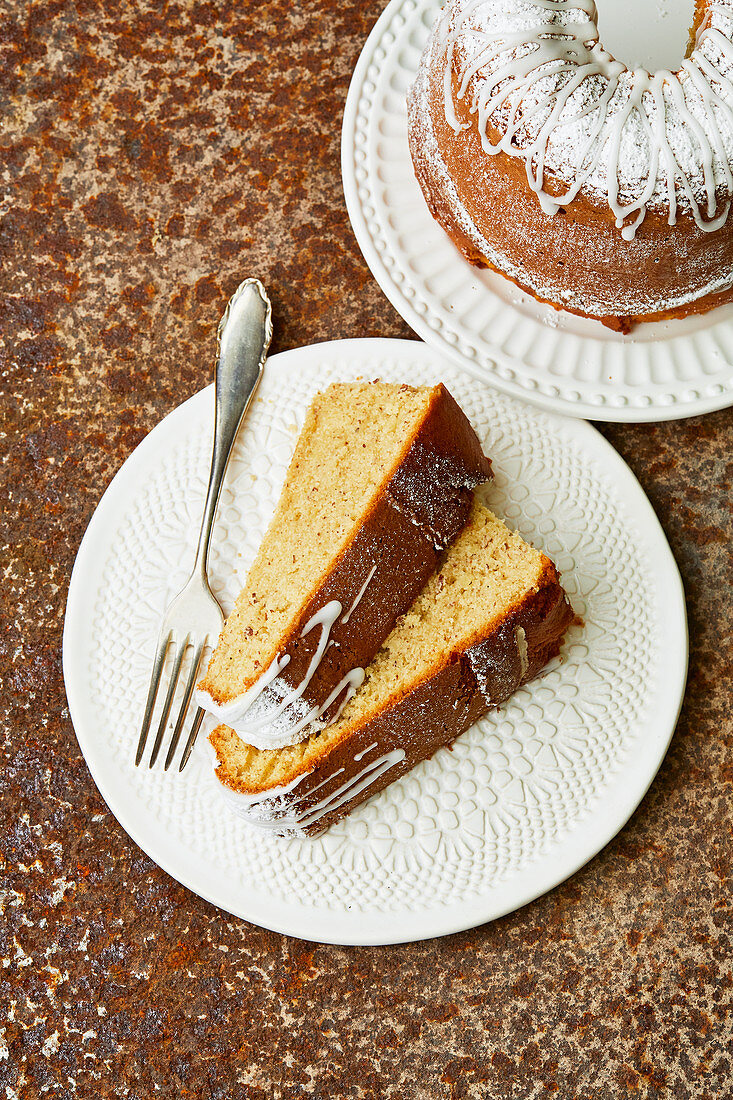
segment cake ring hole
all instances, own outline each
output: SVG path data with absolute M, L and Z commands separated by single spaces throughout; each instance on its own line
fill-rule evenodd
M 652 72 L 661 69 L 677 70 L 694 43 L 690 31 L 693 22 L 694 6 L 693 0 L 654 0 L 650 3 L 640 3 L 636 0 L 595 0 L 598 11 L 598 28 L 601 41 L 607 50 L 630 68 L 644 68 Z

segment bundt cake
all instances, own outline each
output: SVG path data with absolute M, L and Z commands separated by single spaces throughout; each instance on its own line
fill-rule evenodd
M 399 621 L 367 669 L 365 680 L 337 721 L 298 744 L 277 750 L 259 750 L 244 743 L 232 729 L 220 724 L 209 738 L 218 759 L 217 775 L 230 805 L 250 822 L 268 827 L 282 835 L 315 835 L 452 740 L 532 677 L 556 654 L 573 615 L 552 563 L 478 503 L 474 503 L 469 521 L 410 610 Z
M 733 28 L 733 0 L 696 0 L 690 50 L 677 72 L 630 69 L 605 51 L 599 39 L 594 0 L 449 0 L 428 42 L 408 98 L 409 140 L 415 171 L 431 212 L 470 262 L 496 270 L 542 301 L 627 332 L 636 323 L 703 312 L 733 297 Z
M 283 747 L 308 736 L 313 727 L 333 720 L 362 682 L 365 669 L 402 612 L 406 611 L 436 568 L 439 556 L 468 522 L 474 487 L 491 476 L 491 467 L 469 422 L 443 385 L 419 387 L 376 382 L 333 384 L 314 399 L 296 446 L 276 512 L 196 693 L 200 705 L 238 732 L 245 741 L 262 748 Z

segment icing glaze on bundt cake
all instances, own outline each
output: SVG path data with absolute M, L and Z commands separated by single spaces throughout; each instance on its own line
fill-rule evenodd
M 512 532 L 481 504 L 474 503 L 469 521 L 410 610 L 399 621 L 367 669 L 364 682 L 336 722 L 298 744 L 277 750 L 258 750 L 246 744 L 230 729 L 219 725 L 209 737 L 217 757 L 217 775 L 230 805 L 249 821 L 285 835 L 316 834 L 466 730 L 491 707 L 496 706 L 536 674 L 556 654 L 573 615 L 551 561 Z
M 197 692 L 198 703 L 235 730 L 249 743 L 268 749 L 295 743 L 335 719 L 364 679 L 364 670 L 402 612 L 408 608 L 436 568 L 439 556 L 461 531 L 470 514 L 473 488 L 491 476 L 490 465 L 467 418 L 443 385 L 414 387 L 377 382 L 335 383 L 314 399 L 297 443 L 277 509 Z
M 631 70 L 603 49 L 593 0 L 450 0 L 428 43 L 408 103 L 410 145 L 416 173 L 432 212 L 471 262 L 495 268 L 540 299 L 625 330 L 637 321 L 701 311 L 733 296 L 733 43 L 733 0 L 714 0 L 694 6 L 694 47 L 676 72 Z

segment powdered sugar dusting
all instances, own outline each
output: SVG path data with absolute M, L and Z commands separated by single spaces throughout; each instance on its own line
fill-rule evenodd
M 733 189 L 733 0 L 711 2 L 693 51 L 675 74 L 664 69 L 652 74 L 643 69 L 630 70 L 604 50 L 598 37 L 596 4 L 591 0 L 453 0 L 436 33 L 446 50 L 445 111 L 448 124 L 459 129 L 451 77 L 454 72 L 458 81 L 457 99 L 465 101 L 476 120 L 484 151 L 489 155 L 501 152 L 524 159 L 529 183 L 548 215 L 571 202 L 580 191 L 608 202 L 624 239 L 632 240 L 648 209 L 662 210 L 673 226 L 681 210 L 692 216 L 700 230 L 714 232 L 727 221 Z

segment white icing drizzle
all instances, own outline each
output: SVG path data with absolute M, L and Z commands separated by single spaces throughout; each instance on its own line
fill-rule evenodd
M 359 761 L 371 751 L 377 747 L 378 742 L 373 742 L 369 747 L 363 750 L 359 753 L 354 755 L 354 760 Z
M 377 565 L 375 564 L 370 571 L 365 581 L 351 606 L 341 620 L 342 624 L 347 624 L 352 614 L 361 601 L 365 593 L 367 588 L 376 572 Z
M 347 673 L 332 691 L 324 703 L 318 708 L 311 712 L 311 722 L 320 718 L 336 700 L 341 693 L 345 691 L 344 696 L 336 712 L 328 724 L 335 722 L 341 715 L 346 706 L 365 679 L 365 670 L 361 667 L 356 667 Z
M 308 797 L 344 772 L 341 768 L 327 776 L 305 796 L 291 800 L 287 797 L 310 772 L 299 776 L 289 784 L 253 795 L 233 791 L 225 785 L 219 783 L 228 806 L 249 823 L 285 834 L 302 834 L 305 829 L 316 825 L 329 813 L 345 805 L 405 758 L 404 749 L 395 749 L 366 764 L 356 775 L 351 777 L 314 805 L 298 810 Z M 370 748 L 355 756 L 355 760 L 359 760 L 378 745 L 376 741 Z
M 363 667 L 355 667 L 347 672 L 320 706 L 307 707 L 303 697 L 329 645 L 339 645 L 329 636 L 343 609 L 340 601 L 332 600 L 312 616 L 302 630 L 301 638 L 320 625 L 321 633 L 317 646 L 304 677 L 293 690 L 287 688 L 278 676 L 290 661 L 289 654 L 276 657 L 266 671 L 242 694 L 223 704 L 217 703 L 207 691 L 196 690 L 197 704 L 234 730 L 248 743 L 259 749 L 279 749 L 298 742 L 313 732 L 313 728 L 339 697 L 343 695 L 339 707 L 329 722 L 336 721 L 366 677 Z M 375 563 L 341 623 L 345 625 L 363 597 L 377 569 Z
M 524 160 L 528 182 L 548 216 L 572 202 L 581 190 L 604 197 L 625 240 L 632 241 L 649 208 L 664 210 L 673 226 L 681 209 L 690 213 L 699 229 L 713 233 L 727 221 L 733 192 L 733 0 L 711 0 L 692 53 L 677 72 L 630 70 L 604 50 L 598 37 L 596 5 L 592 0 L 454 0 L 453 14 L 446 17 L 437 33 L 448 43 L 444 90 L 446 120 L 456 132 L 461 128 L 455 108 L 451 75 L 455 69 L 459 83 L 457 98 L 467 100 L 486 154 L 501 152 Z M 544 187 L 547 172 L 569 184 L 563 193 L 551 196 Z M 499 131 L 499 141 L 491 141 L 489 128 Z
M 520 677 L 522 680 L 526 676 L 529 666 L 528 649 L 525 630 L 519 625 L 515 630 L 515 636 L 520 662 Z
M 249 744 L 261 749 L 281 748 L 300 740 L 298 734 L 319 717 L 338 695 L 333 693 L 321 708 L 297 707 L 319 665 L 328 644 L 331 629 L 342 610 L 341 602 L 333 599 L 311 617 L 302 630 L 301 637 L 306 636 L 312 629 L 321 626 L 321 635 L 304 677 L 294 689 L 284 692 L 278 680 L 278 673 L 290 659 L 286 656 L 277 659 L 257 682 L 241 695 L 223 704 L 219 704 L 206 692 L 197 692 L 197 703 L 235 731 Z M 353 670 L 339 686 L 341 690 L 355 673 L 357 682 L 359 670 Z M 278 722 L 290 709 L 284 729 Z M 273 706 L 272 695 L 279 696 L 279 701 Z
M 270 686 L 290 660 L 289 654 L 282 657 L 276 657 L 262 676 L 243 693 L 227 703 L 219 704 L 212 697 L 209 692 L 202 689 L 197 689 L 195 694 L 197 704 L 204 709 L 232 728 L 237 729 L 235 725 L 260 695 Z
M 303 828 L 315 824 L 328 813 L 332 812 L 352 800 L 397 764 L 405 760 L 405 752 L 401 749 L 395 749 L 369 763 L 355 776 L 349 779 L 332 793 L 301 816 L 298 823 Z

